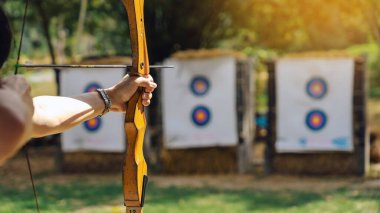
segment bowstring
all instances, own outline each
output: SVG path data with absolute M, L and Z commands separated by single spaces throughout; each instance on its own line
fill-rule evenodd
M 23 16 L 23 20 L 22 24 L 21 33 L 19 44 L 17 55 L 16 65 L 15 66 L 15 70 L 14 74 L 17 75 L 18 73 L 19 64 L 21 52 L 23 42 L 23 38 L 25 27 L 27 13 L 29 4 L 29 0 L 25 0 L 25 7 Z
M 37 193 L 34 182 L 32 171 L 31 167 L 30 160 L 28 153 L 28 147 L 29 146 L 25 145 L 24 149 L 23 149 L 27 163 L 29 172 L 29 174 L 32 185 L 35 201 L 36 206 L 37 210 L 38 213 L 40 213 L 40 209 L 39 206 Z
M 23 20 L 22 24 L 21 33 L 18 50 L 17 54 L 17 58 L 16 62 L 14 75 L 17 75 L 18 73 L 19 64 L 22 47 L 23 41 L 23 37 L 25 29 L 26 19 L 29 4 L 29 0 L 25 0 L 25 7 L 23 16 Z M 28 152 L 28 144 L 26 144 L 23 149 L 24 153 L 26 159 L 29 172 L 29 174 L 33 190 L 36 208 L 37 208 L 37 212 L 40 213 L 40 211 L 37 193 L 34 182 L 33 174 L 32 171 L 29 157 Z

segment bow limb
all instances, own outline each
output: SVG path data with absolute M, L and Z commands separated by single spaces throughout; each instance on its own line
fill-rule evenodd
M 143 145 L 146 126 L 146 120 L 142 98 L 143 89 L 139 88 L 138 90 L 127 103 L 125 121 L 125 130 L 127 137 L 127 154 L 124 162 L 123 175 L 124 204 L 126 207 L 126 213 L 137 213 L 142 212 L 142 208 L 144 203 L 145 190 L 147 182 L 147 165 L 143 153 Z M 143 0 L 123 0 L 123 4 L 127 10 L 129 23 L 130 34 L 130 38 L 132 46 L 132 67 L 130 71 L 130 75 L 136 75 L 140 76 L 149 74 L 149 62 L 146 42 L 143 10 L 144 2 Z

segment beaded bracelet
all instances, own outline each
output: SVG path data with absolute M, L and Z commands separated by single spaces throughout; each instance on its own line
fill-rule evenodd
M 112 104 L 111 100 L 108 95 L 104 89 L 98 89 L 96 90 L 104 102 L 105 106 L 105 108 L 101 115 L 99 115 L 99 117 L 103 116 L 105 113 L 109 112 L 110 109 Z

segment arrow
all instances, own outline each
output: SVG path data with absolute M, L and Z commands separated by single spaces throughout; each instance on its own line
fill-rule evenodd
M 27 68 L 31 69 L 44 68 L 86 68 L 94 68 L 98 69 L 103 68 L 126 68 L 124 69 L 132 68 L 132 65 L 85 65 L 65 64 L 17 64 L 16 66 L 19 68 Z M 153 69 L 174 68 L 174 66 L 170 65 L 150 65 L 150 68 Z

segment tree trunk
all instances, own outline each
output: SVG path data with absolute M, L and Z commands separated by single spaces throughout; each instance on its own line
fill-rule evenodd
M 45 36 L 47 43 L 52 64 L 56 64 L 56 60 L 54 48 L 53 46 L 51 37 L 49 31 L 50 20 L 43 7 L 43 2 L 37 1 L 32 1 L 33 4 L 36 8 L 41 20 L 41 23 L 43 31 L 43 35 Z M 58 69 L 54 69 L 55 73 L 55 79 L 57 87 L 57 93 L 59 96 L 60 92 L 60 86 L 59 88 L 60 83 L 59 72 L 60 70 Z
M 83 31 L 86 14 L 88 2 L 88 0 L 81 0 L 81 5 L 79 17 L 78 24 L 76 32 L 75 43 L 75 47 L 73 48 L 74 52 L 74 56 L 76 60 L 80 60 L 83 51 L 81 43 L 81 39 Z

